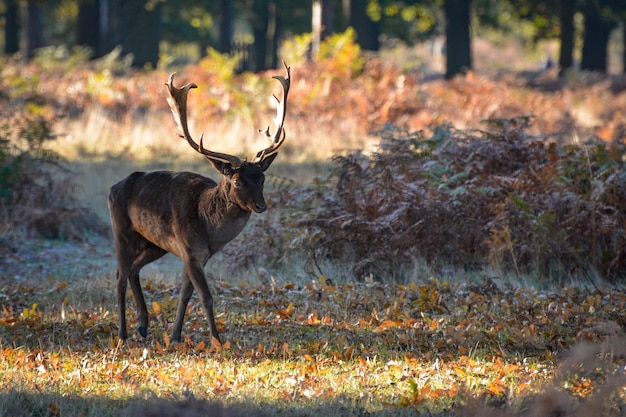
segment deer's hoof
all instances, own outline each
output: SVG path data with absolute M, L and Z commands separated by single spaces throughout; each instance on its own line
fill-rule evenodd
M 139 327 L 138 330 L 141 336 L 143 337 L 147 337 L 147 327 L 141 326 L 143 327 Z

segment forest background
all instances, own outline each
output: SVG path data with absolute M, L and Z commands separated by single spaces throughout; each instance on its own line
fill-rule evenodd
M 626 258 L 626 174 L 624 170 L 624 4 L 613 1 L 311 1 L 62 1 L 0 1 L 3 52 L 0 76 L 0 358 L 1 415 L 239 414 L 330 415 L 622 415 L 624 409 L 623 340 L 625 295 L 622 289 Z M 200 86 L 190 94 L 191 130 L 203 133 L 212 149 L 245 156 L 264 146 L 256 130 L 268 124 L 274 111 L 269 97 L 278 90 L 269 77 L 280 73 L 281 59 L 292 67 L 293 83 L 286 125 L 288 138 L 267 179 L 268 213 L 254 218 L 246 230 L 207 266 L 225 345 L 211 344 L 200 310 L 192 302 L 182 344 L 170 345 L 167 334 L 175 309 L 180 264 L 169 256 L 142 271 L 151 317 L 150 337 L 119 344 L 116 338 L 115 270 L 106 203 L 107 188 L 136 169 L 190 170 L 218 177 L 177 135 L 162 86 L 171 72 Z

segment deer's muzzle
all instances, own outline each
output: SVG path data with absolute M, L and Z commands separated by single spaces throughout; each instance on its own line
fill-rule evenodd
M 262 203 L 255 203 L 254 206 L 254 211 L 257 213 L 261 213 L 267 210 L 267 206 L 265 202 L 260 202 Z

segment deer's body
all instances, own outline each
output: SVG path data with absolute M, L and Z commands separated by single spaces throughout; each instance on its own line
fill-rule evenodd
M 112 187 L 109 197 L 112 215 L 120 232 L 114 232 L 115 236 L 123 236 L 126 241 L 133 241 L 132 236 L 141 241 L 146 241 L 165 251 L 184 259 L 185 247 L 193 247 L 197 252 L 204 248 L 210 256 L 222 249 L 224 245 L 233 239 L 243 230 L 252 212 L 240 207 L 229 195 L 229 182 L 223 181 L 219 184 L 209 178 L 189 172 L 155 171 L 153 172 L 136 172 Z
M 108 201 L 118 265 L 117 276 L 117 290 L 120 339 L 127 339 L 126 312 L 126 290 L 129 282 L 137 305 L 140 335 L 147 336 L 148 311 L 142 292 L 139 273 L 143 267 L 169 252 L 181 258 L 184 264 L 179 302 L 171 340 L 180 341 L 185 312 L 194 288 L 198 293 L 213 335 L 219 342 L 219 337 L 214 318 L 213 300 L 203 271 L 207 261 L 243 230 L 252 212 L 261 213 L 267 208 L 263 195 L 264 172 L 273 161 L 284 138 L 283 124 L 289 87 L 289 68 L 285 66 L 288 78 L 276 77 L 283 87 L 283 100 L 279 102 L 276 120 L 276 133 L 269 135 L 269 128 L 262 132 L 273 142 L 270 147 L 259 152 L 251 163 L 231 155 L 204 150 L 201 138 L 199 145 L 192 139 L 187 128 L 186 113 L 187 92 L 196 85 L 189 84 L 179 89 L 173 86 L 173 74 L 167 84 L 170 97 L 168 101 L 184 137 L 195 150 L 204 155 L 223 176 L 219 183 L 196 173 L 163 171 L 135 172 L 111 187 Z

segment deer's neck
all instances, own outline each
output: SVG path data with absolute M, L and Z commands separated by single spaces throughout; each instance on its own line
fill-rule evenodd
M 222 180 L 216 187 L 206 190 L 200 198 L 199 207 L 200 214 L 205 220 L 208 229 L 214 233 L 224 237 L 219 240 L 230 240 L 237 236 L 245 226 L 252 212 L 243 209 L 230 198 L 230 185 L 226 180 Z

